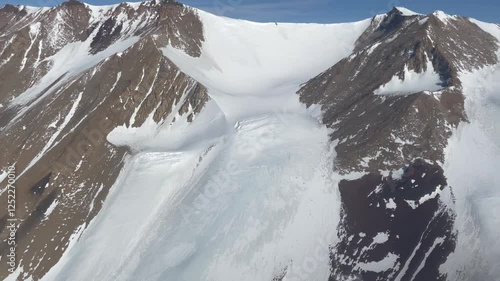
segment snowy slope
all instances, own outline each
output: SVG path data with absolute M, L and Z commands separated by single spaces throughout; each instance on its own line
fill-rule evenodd
M 62 255 L 46 257 L 59 262 L 45 267 L 42 280 L 218 280 L 278 281 L 305 280 L 351 279 L 358 274 L 378 274 L 378 279 L 414 279 L 433 270 L 425 267 L 437 256 L 451 253 L 439 248 L 449 242 L 446 234 L 430 223 L 446 224 L 431 216 L 428 222 L 423 209 L 432 210 L 437 198 L 456 214 L 455 230 L 458 236 L 456 250 L 440 269 L 452 280 L 491 280 L 500 275 L 500 268 L 495 261 L 500 260 L 499 173 L 495 171 L 500 154 L 500 84 L 500 64 L 462 73 L 455 77 L 463 89 L 469 123 L 461 123 L 451 139 L 436 122 L 453 128 L 439 116 L 451 107 L 461 110 L 460 97 L 446 108 L 420 92 L 442 91 L 444 86 L 429 51 L 422 61 L 426 69 L 416 73 L 398 54 L 411 36 L 445 25 L 471 30 L 453 23 L 456 19 L 441 12 L 435 13 L 437 22 L 404 8 L 396 8 L 390 13 L 355 23 L 325 24 L 256 23 L 220 17 L 196 10 L 203 27 L 201 53 L 197 49 L 199 41 L 194 40 L 194 53 L 174 42 L 196 37 L 202 30 L 188 25 L 199 19 L 194 16 L 182 24 L 166 13 L 159 16 L 174 21 L 158 27 L 151 12 L 131 21 L 117 6 L 85 6 L 90 12 L 90 23 L 103 23 L 111 13 L 116 13 L 117 24 L 124 24 L 119 38 L 92 56 L 92 37 L 97 36 L 97 29 L 84 41 L 70 41 L 47 58 L 51 67 L 43 78 L 13 99 L 7 109 L 20 109 L 1 130 L 18 126 L 27 112 L 39 108 L 45 97 L 63 95 L 65 87 L 86 72 L 101 77 L 100 66 L 107 63 L 117 67 L 102 84 L 111 86 L 105 93 L 120 89 L 119 105 L 131 114 L 128 124 L 116 123 L 106 138 L 113 146 L 128 151 L 117 179 L 97 186 L 95 194 L 89 192 L 75 210 L 86 204 L 97 214 L 68 231 L 69 240 L 55 239 Z M 400 167 L 413 160 L 403 148 L 421 144 L 405 138 L 394 120 L 410 120 L 408 127 L 402 127 L 411 137 L 421 135 L 427 139 L 429 130 L 419 131 L 420 125 L 439 135 L 448 145 L 444 164 L 439 160 L 436 166 L 445 168 L 447 186 L 443 191 L 440 183 L 429 193 L 398 204 L 385 186 L 390 171 L 370 172 L 387 163 L 401 170 L 392 175 L 398 184 L 406 175 Z M 88 98 L 82 91 L 75 91 L 64 112 L 48 125 L 50 136 L 19 174 L 27 177 L 59 143 L 66 131 L 72 131 Z M 340 180 L 359 180 L 363 175 L 369 180 L 352 196 L 350 211 L 360 207 L 359 217 L 353 216 L 354 223 L 381 226 L 372 234 L 351 226 Z M 307 109 L 299 100 L 299 87 L 311 81 L 309 96 L 339 98 L 320 107 L 314 98 Z M 363 52 L 351 53 L 370 36 L 378 33 L 382 23 L 395 29 L 388 40 L 369 42 Z M 350 159 L 362 159 L 366 165 L 362 169 L 348 168 L 342 176 L 335 170 L 343 152 Z M 416 225 L 421 217 L 425 227 L 420 237 L 404 223 L 399 237 L 394 221 L 402 214 Z M 358 157 L 338 148 L 345 143 L 354 145 L 348 150 L 359 151 L 375 143 L 373 157 Z M 6 280 L 37 277 L 24 263 Z M 193 110 L 194 105 L 185 101 L 195 87 L 199 88 L 200 111 Z M 164 5 L 156 2 L 128 3 L 130 14 L 137 15 L 144 5 Z M 57 198 L 43 212 L 43 221 L 65 203 Z M 381 203 L 359 200 L 371 186 L 371 177 L 375 183 L 367 198 L 391 198 Z M 474 22 L 500 40 L 499 26 Z M 29 46 L 33 45 L 40 26 L 35 24 L 28 28 Z M 147 35 L 136 33 L 145 27 L 157 26 L 160 32 Z M 380 207 L 389 220 L 368 219 Z M 422 142 L 424 150 L 441 144 L 437 138 Z M 162 106 L 167 109 L 161 118 L 154 119 L 155 111 Z M 25 53 L 21 68 L 29 68 L 31 62 Z M 354 86 L 367 87 L 369 91 L 362 99 L 355 96 L 365 90 Z M 380 66 L 380 61 L 397 63 L 400 67 Z M 390 50 L 395 59 L 389 60 L 380 50 Z M 323 123 L 325 116 L 334 123 L 329 130 Z M 374 161 L 382 154 L 390 155 L 381 164 Z M 173 26 L 186 26 L 189 30 L 164 30 Z M 434 49 L 433 35 L 423 35 L 430 40 L 427 47 Z M 138 54 L 154 54 L 148 63 Z M 140 115 L 145 121 L 138 127 L 132 127 Z M 377 205 L 377 209 L 362 209 L 364 203 Z M 61 90 L 39 94 L 46 88 L 55 89 L 62 86 Z M 340 109 L 332 113 L 327 108 L 338 104 Z M 81 159 L 73 175 L 81 174 Z M 410 253 L 399 252 L 397 241 Z M 377 139 L 378 134 L 390 136 L 391 140 Z M 156 109 L 142 112 L 143 104 Z M 7 175 L 0 169 L 0 184 Z M 43 11 L 28 7 L 29 14 Z M 138 104 L 125 108 L 130 99 Z M 57 31 L 50 40 L 58 42 Z M 125 74 L 125 68 L 133 68 L 134 72 Z M 346 239 L 350 249 L 341 248 Z M 425 249 L 428 238 L 435 240 Z M 173 95 L 160 95 L 172 89 Z M 390 159 L 391 149 L 398 157 Z M 102 210 L 97 203 L 105 199 Z M 343 135 L 332 141 L 338 131 Z
M 327 129 L 319 123 L 314 114 L 299 103 L 296 93 L 299 85 L 351 53 L 355 41 L 368 25 L 370 20 L 350 24 L 326 25 L 260 24 L 218 17 L 199 11 L 204 27 L 205 37 L 201 58 L 193 58 L 174 48 L 164 48 L 164 54 L 188 74 L 206 86 L 212 99 L 191 125 L 184 122 L 156 124 L 150 120 L 140 128 L 118 127 L 107 138 L 115 144 L 133 145 L 137 153 L 130 157 L 103 208 L 78 242 L 42 280 L 147 280 L 270 280 L 287 272 L 285 280 L 326 280 L 330 274 L 329 245 L 334 244 L 334 230 L 339 221 L 340 203 L 335 187 L 341 178 L 333 172 L 331 160 L 334 156 Z
M 457 216 L 456 230 L 458 231 L 457 249 L 443 267 L 443 272 L 448 272 L 450 280 L 496 280 L 500 274 L 500 211 L 500 174 L 497 167 L 500 153 L 500 64 L 461 74 L 460 79 L 463 84 L 463 92 L 466 98 L 465 107 L 470 123 L 462 123 L 449 141 L 445 166 L 446 175 L 453 189 L 455 200 L 449 204 L 454 205 Z M 480 27 L 500 40 L 500 29 L 499 25 L 473 21 Z M 500 49 L 498 53 L 500 59 Z
M 422 15 L 422 14 L 417 13 L 404 7 L 397 7 L 395 8 L 401 12 L 403 16 L 407 16 Z
M 409 70 L 405 64 L 404 77 L 402 81 L 398 76 L 394 76 L 388 83 L 383 85 L 378 89 L 373 92 L 377 95 L 404 95 L 422 92 L 425 91 L 437 91 L 442 89 L 442 82 L 440 78 L 438 73 L 435 72 L 431 61 L 427 58 L 426 66 L 426 70 L 421 73 L 418 73 L 412 70 Z
M 314 272 L 314 278 L 325 279 L 328 275 L 328 244 L 333 242 L 327 231 L 335 228 L 339 214 L 338 198 L 333 188 L 335 179 L 329 161 L 327 131 L 312 120 L 297 116 L 281 117 L 297 126 L 297 130 L 288 130 L 287 125 L 276 114 L 246 119 L 232 132 L 196 148 L 177 151 L 142 152 L 132 157 L 117 183 L 104 208 L 87 230 L 80 241 L 62 262 L 61 271 L 50 272 L 45 281 L 59 278 L 77 280 L 242 280 L 269 280 L 288 266 L 300 271 L 305 259 L 310 256 L 317 258 L 318 271 Z
M 164 48 L 164 54 L 189 75 L 209 88 L 211 97 L 217 102 L 223 112 L 234 121 L 247 115 L 281 110 L 289 105 L 286 101 L 290 98 L 296 99 L 294 94 L 300 85 L 350 54 L 358 37 L 371 24 L 369 19 L 357 23 L 339 24 L 313 24 L 257 23 L 218 17 L 199 10 L 198 13 L 202 20 L 206 39 L 203 45 L 203 50 L 201 58 L 193 58 L 186 55 L 181 51 L 168 47 Z
M 87 40 L 74 42 L 65 45 L 52 56 L 43 61 L 50 61 L 51 67 L 47 74 L 43 76 L 40 80 L 12 101 L 11 107 L 23 107 L 23 109 L 12 119 L 7 127 L 19 120 L 25 113 L 34 107 L 45 97 L 40 94 L 49 89 L 55 89 L 73 80 L 87 70 L 95 66 L 107 58 L 117 53 L 124 51 L 138 41 L 139 37 L 132 34 L 138 29 L 144 26 L 144 22 L 140 23 L 134 22 L 124 28 L 125 31 L 121 38 L 102 52 L 95 54 L 90 54 L 91 45 L 93 37 L 98 33 L 98 28 L 94 29 Z M 109 10 L 112 6 L 104 6 L 98 9 L 96 6 L 87 6 L 91 11 L 91 24 L 97 23 L 105 18 L 101 15 Z M 50 40 L 55 41 L 61 40 L 61 34 L 56 30 Z M 65 24 L 63 19 L 58 15 L 55 26 Z M 42 8 L 41 10 L 37 12 L 43 12 Z

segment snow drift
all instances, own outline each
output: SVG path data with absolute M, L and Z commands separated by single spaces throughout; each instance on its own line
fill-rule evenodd
M 89 226 L 78 242 L 42 280 L 72 279 L 77 280 L 270 280 L 285 273 L 287 280 L 321 280 L 329 277 L 329 245 L 335 242 L 333 229 L 338 225 L 340 206 L 339 199 L 334 187 L 341 178 L 333 172 L 331 160 L 334 156 L 327 128 L 318 122 L 316 112 L 299 103 L 296 93 L 301 84 L 351 53 L 356 40 L 369 24 L 369 20 L 355 23 L 326 25 L 314 24 L 261 24 L 218 17 L 198 11 L 204 26 L 205 40 L 200 58 L 194 58 L 177 49 L 166 47 L 162 52 L 182 70 L 206 86 L 212 99 L 192 124 L 181 118 L 172 125 L 168 122 L 157 124 L 150 119 L 140 128 L 117 127 L 107 138 L 116 145 L 128 145 L 138 152 L 129 158 L 102 210 Z

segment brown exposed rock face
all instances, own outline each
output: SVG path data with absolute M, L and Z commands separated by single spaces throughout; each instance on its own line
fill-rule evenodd
M 318 104 L 322 106 L 323 122 L 332 129 L 331 139 L 338 141 L 335 167 L 343 174 L 358 171 L 365 172 L 365 176 L 357 180 L 341 182 L 339 187 L 342 199 L 343 217 L 337 229 L 341 242 L 332 248 L 331 260 L 332 268 L 331 280 L 445 280 L 438 269 L 455 246 L 453 229 L 454 214 L 439 201 L 439 195 L 414 208 L 407 201 L 418 201 L 436 190 L 452 191 L 447 185 L 441 168 L 444 152 L 453 127 L 466 120 L 461 84 L 457 76 L 458 71 L 475 69 L 485 65 L 497 63 L 496 51 L 497 43 L 495 39 L 466 18 L 453 16 L 444 21 L 435 14 L 407 16 L 395 9 L 384 16 L 374 17 L 370 26 L 358 40 L 353 54 L 303 85 L 299 92 L 301 101 L 309 105 Z M 390 95 L 374 95 L 375 91 L 395 77 L 405 79 L 405 71 L 424 72 L 428 67 L 427 61 L 431 62 L 434 71 L 439 74 L 442 89 L 437 92 L 419 92 Z M 372 272 L 366 264 L 381 261 L 393 254 L 397 259 L 393 266 L 382 272 Z M 390 176 L 382 176 L 383 171 L 399 171 L 406 164 L 416 170 L 413 175 L 403 178 L 404 182 L 395 180 Z M 386 243 L 372 245 L 373 238 L 379 233 L 386 233 L 390 237 Z M 394 209 L 386 207 L 394 202 Z
M 337 147 L 338 159 L 337 168 L 347 173 L 352 170 L 362 170 L 373 171 L 399 168 L 411 158 L 421 158 L 442 162 L 442 150 L 449 136 L 449 126 L 456 126 L 459 121 L 466 119 L 463 109 L 463 98 L 460 92 L 461 85 L 457 77 L 457 70 L 475 68 L 496 62 L 496 39 L 483 31 L 465 18 L 456 18 L 444 24 L 433 15 L 404 17 L 392 11 L 382 20 L 374 18 L 371 26 L 360 38 L 352 55 L 305 84 L 299 92 L 302 101 L 308 105 L 321 103 L 324 113 L 323 122 L 336 131 L 332 135 L 332 139 L 338 139 L 340 143 Z M 437 94 L 417 93 L 401 96 L 377 96 L 372 93 L 395 76 L 404 77 L 405 67 L 418 73 L 426 70 L 426 60 L 432 61 L 433 68 L 441 77 L 443 90 Z M 361 160 L 365 157 L 372 157 L 367 169 L 362 169 Z M 395 141 L 396 136 L 408 144 L 402 144 Z M 468 43 L 475 44 L 474 48 L 464 47 Z
M 341 241 L 336 247 L 332 254 L 332 274 L 330 280 L 344 280 L 337 277 L 356 277 L 360 280 L 396 280 L 397 276 L 404 280 L 447 280 L 439 273 L 439 267 L 453 250 L 455 245 L 455 235 L 452 230 L 454 218 L 445 207 L 441 205 L 438 198 L 433 198 L 421 203 L 417 202 L 426 196 L 432 196 L 433 192 L 447 188 L 441 167 L 419 160 L 411 165 L 412 173 L 399 180 L 394 180 L 375 174 L 369 174 L 356 181 L 342 181 L 339 186 L 342 200 L 342 220 L 338 229 Z M 397 262 L 382 272 L 376 272 L 368 270 L 366 264 L 383 260 L 392 255 L 397 256 Z M 379 237 L 386 237 L 382 241 Z
M 51 9 L 30 13 L 8 5 L 0 10 L 0 69 L 0 128 L 0 141 L 3 146 L 0 150 L 0 170 L 15 163 L 18 178 L 16 183 L 18 228 L 16 253 L 18 264 L 24 271 L 20 278 L 30 276 L 35 280 L 41 278 L 59 259 L 68 246 L 71 235 L 84 228 L 99 211 L 103 201 L 119 173 L 128 148 L 112 146 L 106 139 L 107 134 L 118 125 L 139 127 L 150 115 L 155 122 L 176 122 L 170 116 L 178 114 L 192 120 L 209 99 L 204 87 L 183 73 L 163 55 L 160 49 L 168 44 L 183 49 L 192 56 L 199 56 L 203 36 L 201 23 L 193 11 L 177 3 L 143 3 L 137 7 L 122 4 L 104 12 L 96 21 L 96 13 L 78 1 L 70 1 Z M 52 67 L 51 57 L 69 43 L 88 42 L 89 53 L 98 54 L 116 42 L 133 36 L 137 38 L 121 53 L 112 53 L 97 64 L 79 72 L 70 72 L 59 77 L 53 77 L 48 87 L 35 93 L 33 99 L 23 105 L 13 104 L 13 100 L 38 83 Z M 2 241 L 8 237 L 6 208 L 0 211 L 0 237 Z M 4 278 L 9 274 L 6 263 L 0 264 L 0 278 Z M 0 245 L 0 255 L 5 256 L 8 250 L 5 242 Z M 3 193 L 0 200 L 5 203 L 8 197 Z M 138 23 L 135 28 L 130 22 Z M 57 34 L 52 32 L 59 27 Z
M 19 278 L 38 280 L 55 265 L 69 245 L 98 213 L 127 156 L 133 152 L 127 147 L 116 147 L 105 138 L 117 126 L 138 127 L 151 119 L 159 124 L 171 124 L 179 115 L 191 122 L 210 99 L 205 87 L 185 74 L 162 54 L 161 48 L 170 45 L 194 57 L 200 57 L 204 27 L 194 11 L 172 0 L 145 2 L 137 5 L 124 3 L 110 8 L 98 9 L 72 0 L 53 8 L 35 10 L 7 5 L 0 10 L 0 169 L 15 164 L 17 177 L 17 261 L 23 272 Z M 323 113 L 323 122 L 332 129 L 331 140 L 338 141 L 335 168 L 342 174 L 365 172 L 358 180 L 344 180 L 339 185 L 343 216 L 337 230 L 340 240 L 331 250 L 331 280 L 357 279 L 362 280 L 446 280 L 437 270 L 455 246 L 454 215 L 440 200 L 439 191 L 453 193 L 442 171 L 443 153 L 453 126 L 465 120 L 464 101 L 457 73 L 497 62 L 495 39 L 466 18 L 452 17 L 444 21 L 434 14 L 426 16 L 405 16 L 396 9 L 386 15 L 373 18 L 371 25 L 358 40 L 352 54 L 305 84 L 299 92 L 301 101 L 308 105 L 321 104 Z M 431 68 L 439 74 L 441 90 L 433 92 L 422 91 L 400 95 L 374 95 L 375 91 L 395 77 L 404 78 L 407 71 L 421 73 Z M 69 69 L 52 76 L 57 56 L 76 45 L 100 60 L 81 69 Z M 0 239 L 4 242 L 8 237 L 8 212 L 0 209 Z M 370 270 L 369 264 L 393 257 L 393 265 L 380 272 Z M 276 281 L 285 279 L 287 268 L 279 268 L 275 277 Z M 0 263 L 0 279 L 8 276 L 7 263 Z M 408 164 L 408 171 L 399 179 L 393 173 Z M 0 243 L 0 256 L 4 257 L 9 250 L 6 243 Z M 0 201 L 5 202 L 8 194 L 0 192 Z M 1 182 L 0 191 L 7 183 Z
M 5 102 L 17 96 L 38 82 L 47 72 L 51 67 L 49 58 L 68 43 L 85 40 L 88 35 L 86 31 L 91 16 L 84 4 L 75 1 L 65 3 L 52 9 L 28 14 L 25 9 L 12 13 L 2 30 L 0 36 L 0 47 L 2 51 L 0 55 L 0 75 L 3 79 L 0 89 L 0 103 L 5 104 Z M 4 7 L 0 13 L 4 14 L 8 13 Z M 25 16 L 11 16 L 15 14 Z

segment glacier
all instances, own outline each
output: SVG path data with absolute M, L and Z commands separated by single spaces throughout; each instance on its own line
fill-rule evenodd
M 42 280 L 236 280 L 271 280 L 277 276 L 284 276 L 284 280 L 326 280 L 330 273 L 329 247 L 337 241 L 335 230 L 340 218 L 340 198 L 336 186 L 344 177 L 334 172 L 333 165 L 335 143 L 329 139 L 330 130 L 320 123 L 320 109 L 314 106 L 307 109 L 296 94 L 300 85 L 350 54 L 356 40 L 369 24 L 370 20 L 344 24 L 314 24 L 256 23 L 219 17 L 198 10 L 204 26 L 205 40 L 200 58 L 190 57 L 182 51 L 167 46 L 162 52 L 183 71 L 207 87 L 211 100 L 191 124 L 182 116 L 176 116 L 176 122 L 157 124 L 150 117 L 140 128 L 118 127 L 108 135 L 108 140 L 116 145 L 127 145 L 135 152 L 128 158 L 102 209 L 79 238 Z

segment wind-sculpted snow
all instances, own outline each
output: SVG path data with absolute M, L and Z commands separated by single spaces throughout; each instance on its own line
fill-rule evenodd
M 368 27 L 370 20 L 366 20 L 354 23 L 336 24 L 318 24 L 256 23 L 217 17 L 202 11 L 197 11 L 203 22 L 205 40 L 201 57 L 197 59 L 186 60 L 185 55 L 169 47 L 163 52 L 186 72 L 209 88 L 230 95 L 235 95 L 251 97 L 259 97 L 294 92 L 299 85 L 323 71 L 351 53 L 354 48 L 354 44 L 361 33 Z
M 86 231 L 77 245 L 44 279 L 103 280 L 271 280 L 277 276 L 286 276 L 287 280 L 326 280 L 330 273 L 329 248 L 335 241 L 334 230 L 339 221 L 340 203 L 335 187 L 341 178 L 332 168 L 333 146 L 328 136 L 329 130 L 320 123 L 316 112 L 299 103 L 296 93 L 300 84 L 350 53 L 357 38 L 370 21 L 338 25 L 259 24 L 220 18 L 198 11 L 204 27 L 204 40 L 200 57 L 196 58 L 170 46 L 163 50 L 164 54 L 186 73 L 207 87 L 211 99 L 192 123 L 177 115 L 174 125 L 167 121 L 160 125 L 149 119 L 139 128 L 119 127 L 109 134 L 108 140 L 117 145 L 127 145 L 136 153 L 130 156 L 103 209 Z
M 500 227 L 496 165 L 499 158 L 499 26 L 438 12 L 424 16 L 401 7 L 360 22 L 337 24 L 256 23 L 219 17 L 166 0 L 93 7 L 73 0 L 51 8 L 16 7 L 8 5 L 0 9 L 0 138 L 5 148 L 0 153 L 0 185 L 7 178 L 9 164 L 17 165 L 19 202 L 18 265 L 7 272 L 5 263 L 0 264 L 0 276 L 12 280 L 51 280 L 281 281 L 490 280 L 499 276 L 500 247 L 497 234 Z M 0 210 L 0 234 L 6 236 L 6 215 Z M 6 187 L 0 186 L 0 197 L 4 198 Z M 8 250 L 0 244 L 0 255 Z
M 291 281 L 294 274 L 310 274 L 310 280 L 326 279 L 329 274 L 328 246 L 335 241 L 329 230 L 334 229 L 339 217 L 339 200 L 333 187 L 338 179 L 333 173 L 330 160 L 332 156 L 326 129 L 314 120 L 303 115 L 290 113 L 285 115 L 269 114 L 245 119 L 219 136 L 211 139 L 199 138 L 196 145 L 189 143 L 173 151 L 140 152 L 129 159 L 104 207 L 66 259 L 61 261 L 61 268 L 49 273 L 45 280 L 71 279 L 76 280 L 261 280 L 272 280 L 280 270 L 286 270 Z M 302 268 L 308 257 L 314 257 L 315 272 L 307 272 Z M 198 128 L 197 121 L 212 117 L 202 113 L 192 125 Z M 289 124 L 294 124 L 294 129 L 289 129 Z M 167 134 L 164 140 L 169 142 Z
M 454 198 L 449 204 L 454 206 L 457 214 L 456 230 L 458 234 L 457 249 L 443 267 L 443 271 L 448 272 L 450 280 L 496 280 L 500 275 L 500 244 L 499 240 L 500 218 L 500 174 L 497 169 L 500 153 L 500 63 L 474 71 L 461 74 L 460 79 L 463 84 L 463 92 L 465 96 L 465 107 L 468 117 L 468 122 L 461 123 L 454 133 L 447 149 L 445 172 L 453 188 Z M 490 24 L 474 21 L 482 28 L 500 40 L 500 27 L 494 24 Z M 500 60 L 500 49 L 497 53 Z
M 403 95 L 416 93 L 423 92 L 431 92 L 441 90 L 443 87 L 443 83 L 440 78 L 438 73 L 435 72 L 431 61 L 427 57 L 426 62 L 426 69 L 421 73 L 417 73 L 409 69 L 405 66 L 403 79 L 401 79 L 397 76 L 395 76 L 386 84 L 385 84 L 378 89 L 373 92 L 377 95 Z

